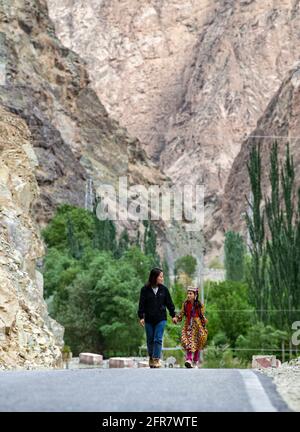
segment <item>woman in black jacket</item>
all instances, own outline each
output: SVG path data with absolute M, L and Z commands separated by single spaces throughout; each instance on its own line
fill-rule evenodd
M 149 364 L 150 368 L 160 368 L 160 361 L 164 329 L 167 322 L 167 318 L 166 307 L 167 307 L 174 323 L 177 322 L 175 315 L 175 308 L 168 289 L 163 283 L 163 271 L 159 268 L 153 268 L 150 273 L 148 283 L 142 287 L 140 294 L 138 314 L 140 320 L 140 324 L 146 329 L 147 346 L 149 357 Z

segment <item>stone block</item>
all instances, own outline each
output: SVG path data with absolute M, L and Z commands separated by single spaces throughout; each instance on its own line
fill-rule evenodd
M 252 368 L 263 368 L 274 367 L 278 367 L 277 364 L 276 356 L 274 355 L 255 355 L 257 356 L 252 356 Z
M 103 356 L 99 354 L 89 353 L 80 353 L 79 356 L 79 363 L 81 363 L 91 365 L 102 365 L 103 361 Z
M 113 357 L 109 359 L 109 368 L 129 368 L 134 367 L 134 361 L 132 358 L 120 357 Z
M 145 367 L 149 367 L 149 362 L 145 361 L 140 361 L 137 363 L 137 367 L 140 368 Z

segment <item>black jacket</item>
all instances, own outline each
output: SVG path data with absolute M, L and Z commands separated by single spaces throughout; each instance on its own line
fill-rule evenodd
M 172 318 L 175 316 L 175 307 L 171 298 L 168 288 L 162 284 L 158 284 L 158 289 L 156 294 L 154 294 L 152 287 L 147 287 L 147 285 L 144 285 L 141 290 L 139 303 L 138 316 L 140 319 L 144 318 L 146 323 L 147 322 L 155 324 L 163 320 L 167 319 L 166 307 L 167 307 Z

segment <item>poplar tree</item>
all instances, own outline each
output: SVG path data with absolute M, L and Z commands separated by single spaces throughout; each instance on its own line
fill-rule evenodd
M 286 326 L 290 327 L 292 321 L 297 318 L 294 312 L 300 305 L 299 297 L 300 285 L 299 258 L 300 249 L 299 236 L 300 225 L 299 220 L 299 197 L 298 200 L 298 209 L 295 203 L 295 174 L 293 158 L 290 154 L 288 143 L 286 147 L 285 161 L 280 171 L 280 183 L 279 181 L 278 146 L 276 141 L 272 146 L 271 157 L 271 161 L 270 180 L 272 188 L 271 199 L 266 199 L 266 208 L 268 224 L 271 239 L 267 239 L 267 252 L 270 259 L 268 269 L 270 284 L 270 301 L 273 307 L 282 313 L 272 315 L 272 323 L 280 323 L 281 326 Z M 298 188 L 298 198 L 300 192 Z
M 119 239 L 117 253 L 116 252 L 117 258 L 121 257 L 126 250 L 128 250 L 130 242 L 129 241 L 129 237 L 127 229 L 125 228 L 122 232 Z
M 155 230 L 153 224 L 147 220 L 144 220 L 143 223 L 145 227 L 144 238 L 144 253 L 152 259 L 152 265 L 160 267 L 161 266 L 160 262 L 160 258 L 156 250 L 156 239 L 157 239 Z
M 226 280 L 242 281 L 244 277 L 244 269 L 245 247 L 244 240 L 240 234 L 233 231 L 228 231 L 225 235 L 225 240 L 224 249 L 225 257 L 224 261 L 226 273 Z
M 72 257 L 76 259 L 80 259 L 82 255 L 83 251 L 83 248 L 80 242 L 76 237 L 74 229 L 74 225 L 70 217 L 67 218 L 66 229 L 67 233 L 66 234 L 67 238 L 67 242 L 69 250 L 70 253 Z
M 265 204 L 266 232 L 264 228 L 264 213 L 262 209 L 261 180 L 261 169 L 260 148 L 253 148 L 251 152 L 248 166 L 253 202 L 247 201 L 252 214 L 246 214 L 246 220 L 251 241 L 250 248 L 251 258 L 249 281 L 251 299 L 256 308 L 261 308 L 260 318 L 263 322 L 286 330 L 291 329 L 292 322 L 298 319 L 297 312 L 300 307 L 300 271 L 299 267 L 300 251 L 300 188 L 295 189 L 295 172 L 293 158 L 290 154 L 289 146 L 287 143 L 284 163 L 279 167 L 277 142 L 275 141 L 272 146 L 270 157 L 270 168 L 269 179 L 271 187 L 271 197 L 264 197 Z
M 263 321 L 266 318 L 265 311 L 268 307 L 267 302 L 266 269 L 266 255 L 264 245 L 265 232 L 264 225 L 265 216 L 264 212 L 261 208 L 262 201 L 261 178 L 261 167 L 260 145 L 251 149 L 249 161 L 247 164 L 247 169 L 249 176 L 252 200 L 250 200 L 246 197 L 249 209 L 246 213 L 245 217 L 250 239 L 249 248 L 251 256 L 250 269 L 250 277 L 248 281 L 249 287 L 250 300 L 255 307 L 257 316 Z

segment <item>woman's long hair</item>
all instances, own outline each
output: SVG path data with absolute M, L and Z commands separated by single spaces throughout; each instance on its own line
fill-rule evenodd
M 148 287 L 153 287 L 157 285 L 157 277 L 164 271 L 161 268 L 155 267 L 150 272 L 148 281 L 146 285 Z

